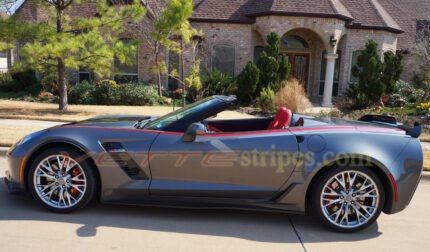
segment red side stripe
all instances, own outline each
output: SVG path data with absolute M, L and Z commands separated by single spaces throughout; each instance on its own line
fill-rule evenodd
M 397 133 L 405 131 L 399 129 L 394 129 L 362 126 L 358 127 L 354 126 L 327 126 L 323 127 L 303 127 L 284 129 L 267 130 L 257 131 L 242 132 L 224 133 L 212 133 L 202 135 L 208 137 L 223 137 L 236 136 L 257 135 L 261 135 L 274 133 L 293 132 L 319 131 L 334 131 L 338 130 L 347 131 L 355 131 L 378 132 Z M 72 125 L 68 125 L 61 128 L 87 128 L 104 130 L 121 131 L 142 132 L 159 134 L 168 135 L 176 135 L 181 136 L 184 134 L 181 132 L 169 132 L 154 130 L 128 129 L 130 128 L 118 128 L 106 127 L 94 126 Z
M 393 188 L 394 192 L 394 199 L 396 203 L 398 200 L 398 190 L 397 185 L 395 179 L 391 173 L 389 175 Z

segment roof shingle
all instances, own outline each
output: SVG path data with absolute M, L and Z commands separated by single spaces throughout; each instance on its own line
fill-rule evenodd
M 353 22 L 350 24 L 358 28 L 374 28 L 387 29 L 396 32 L 400 32 L 400 28 L 397 24 L 376 0 L 195 0 L 195 11 L 192 20 L 194 21 L 235 22 L 241 22 L 250 23 L 254 22 L 254 17 L 265 15 L 289 15 L 320 16 L 328 16 L 338 18 Z

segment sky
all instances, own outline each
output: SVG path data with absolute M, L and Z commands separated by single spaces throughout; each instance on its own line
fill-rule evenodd
M 17 9 L 22 3 L 24 0 L 17 0 L 17 1 L 13 7 L 13 11 Z M 1 7 L 3 7 L 2 5 Z

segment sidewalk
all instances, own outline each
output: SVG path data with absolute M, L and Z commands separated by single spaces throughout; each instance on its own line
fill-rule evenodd
M 9 147 L 0 147 L 0 156 L 5 156 L 7 152 L 9 149 Z
M 63 122 L 45 121 L 33 120 L 29 120 L 11 119 L 0 119 L 0 126 L 26 126 L 45 127 L 47 128 L 52 127 L 57 125 L 66 124 Z

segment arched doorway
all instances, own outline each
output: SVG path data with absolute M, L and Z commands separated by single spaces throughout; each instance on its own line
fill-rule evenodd
M 309 49 L 309 45 L 306 40 L 301 37 L 297 35 L 289 35 L 285 34 L 281 39 L 281 49 L 283 53 L 287 56 L 291 67 L 290 73 L 290 77 L 296 78 L 307 90 L 309 67 L 309 60 L 310 56 Z
M 315 102 L 319 99 L 319 80 L 321 60 L 321 55 L 324 50 L 326 50 L 325 46 L 319 35 L 314 31 L 304 28 L 290 30 L 281 37 L 281 52 L 287 56 L 291 67 L 290 77 L 297 79 L 302 84 L 311 100 Z

